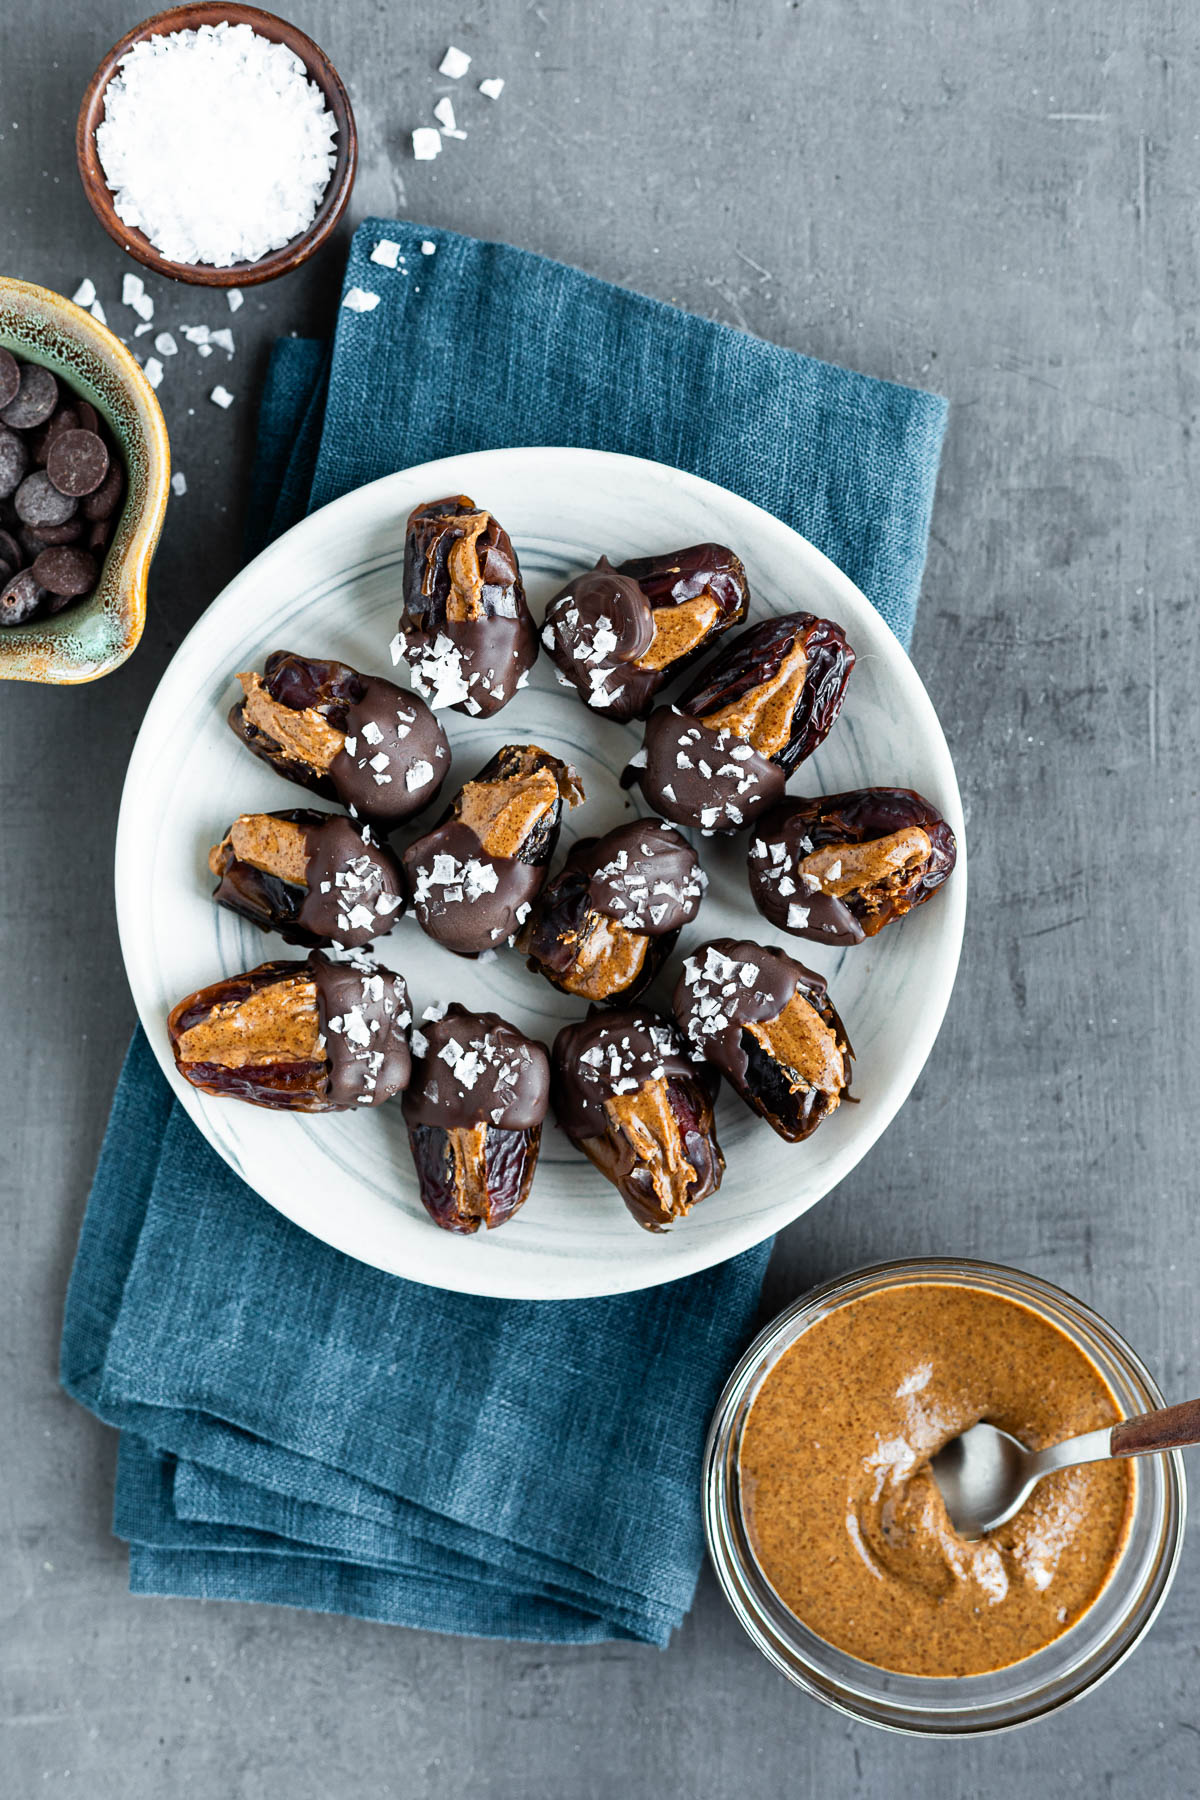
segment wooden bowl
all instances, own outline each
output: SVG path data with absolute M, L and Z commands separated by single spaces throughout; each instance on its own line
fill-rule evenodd
M 106 56 L 91 79 L 81 104 L 76 131 L 77 162 L 86 197 L 103 226 L 121 247 L 152 271 L 187 283 L 216 287 L 248 286 L 288 273 L 307 260 L 330 236 L 347 204 L 356 174 L 358 151 L 356 127 L 347 91 L 332 64 L 321 49 L 293 24 L 249 5 L 185 4 L 159 13 L 126 33 Z M 287 46 L 304 65 L 310 79 L 321 89 L 337 127 L 335 163 L 325 192 L 309 230 L 256 261 L 222 267 L 174 262 L 163 256 L 140 230 L 125 225 L 119 218 L 96 151 L 95 133 L 104 116 L 104 93 L 120 62 L 140 39 L 222 23 L 247 24 L 261 36 Z
M 69 300 L 34 284 L 0 277 L 0 345 L 26 361 L 44 365 L 96 408 L 115 437 L 126 471 L 126 497 L 93 594 L 54 616 L 0 629 L 0 677 L 61 685 L 81 683 L 101 677 L 122 664 L 138 644 L 145 623 L 148 570 L 160 533 L 170 491 L 170 455 L 166 425 L 156 397 L 140 366 L 114 334 Z

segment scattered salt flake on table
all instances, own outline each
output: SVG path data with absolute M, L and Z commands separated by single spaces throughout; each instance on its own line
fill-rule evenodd
M 157 389 L 162 381 L 163 373 L 163 364 L 155 357 L 148 357 L 144 367 L 144 372 L 153 389 Z
M 179 328 L 184 338 L 189 342 L 195 345 L 207 344 L 209 338 L 209 328 L 204 325 L 193 326 L 185 325 Z
M 440 98 L 433 108 L 434 116 L 448 133 L 455 132 L 457 125 L 452 99 L 447 95 Z
M 131 272 L 126 272 L 123 277 L 121 298 L 123 304 L 132 307 L 135 301 L 144 294 L 144 283 L 141 277 Z
M 91 304 L 88 309 L 91 315 L 95 318 L 97 322 L 103 325 L 107 325 L 107 318 L 103 307 L 99 299 L 95 299 Z
M 466 131 L 459 129 L 453 129 L 446 127 L 442 127 L 441 136 L 457 140 L 465 141 L 467 137 Z
M 187 490 L 187 485 L 186 478 L 182 471 L 176 471 L 171 478 L 171 486 L 174 493 L 178 496 L 182 496 L 186 494 Z
M 155 335 L 154 346 L 161 356 L 172 356 L 178 353 L 178 345 L 173 335 L 166 330 Z
M 234 395 L 219 383 L 210 393 L 211 401 L 223 409 L 228 409 L 233 403 Z
M 472 58 L 460 49 L 452 45 L 447 49 L 439 66 L 439 72 L 452 79 L 459 79 L 465 74 L 471 63 Z
M 416 160 L 433 160 L 440 153 L 441 137 L 437 129 L 430 127 L 419 127 L 412 132 L 412 141 L 413 155 Z
M 140 337 L 153 331 L 154 327 L 152 322 L 148 321 L 142 321 L 134 329 L 134 337 Z
M 423 240 L 420 247 L 422 255 L 429 256 L 435 254 L 437 247 L 433 241 L 427 240 Z
M 227 297 L 228 305 L 231 312 L 236 312 L 241 308 L 244 303 L 244 297 L 240 289 L 233 288 L 228 290 Z
M 223 327 L 209 332 L 209 343 L 224 349 L 231 357 L 235 351 L 235 342 L 231 328 Z
M 493 77 L 484 80 L 479 83 L 479 91 L 490 99 L 498 99 L 503 90 L 505 83 L 503 78 Z
M 370 261 L 390 269 L 396 269 L 400 251 L 400 245 L 395 241 L 384 238 L 376 243 L 370 254 Z
M 343 297 L 342 307 L 356 313 L 367 313 L 374 310 L 380 302 L 380 296 L 376 293 L 352 286 Z
M 83 308 L 89 308 L 97 298 L 96 289 L 90 278 L 84 278 L 72 296 L 73 302 Z
M 212 353 L 212 346 L 208 343 L 203 343 L 197 346 L 198 354 L 202 357 L 209 357 Z

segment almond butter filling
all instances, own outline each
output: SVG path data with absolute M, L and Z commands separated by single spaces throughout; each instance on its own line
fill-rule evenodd
M 315 709 L 293 710 L 274 700 L 256 671 L 236 675 L 244 690 L 243 716 L 247 722 L 273 739 L 293 758 L 323 772 L 327 771 L 344 744 L 345 734 L 336 729 Z
M 222 876 L 230 857 L 295 886 L 305 886 L 309 856 L 307 836 L 304 826 L 265 815 L 240 815 L 220 843 L 210 850 L 208 861 L 212 874 Z
M 658 670 L 687 655 L 706 636 L 720 615 L 722 607 L 706 588 L 702 593 L 678 605 L 659 608 L 652 612 L 655 634 L 648 649 L 633 665 L 639 669 Z
M 647 1167 L 658 1206 L 665 1216 L 677 1216 L 688 1211 L 688 1189 L 696 1181 L 696 1171 L 684 1154 L 679 1126 L 670 1104 L 666 1081 L 652 1080 L 645 1083 L 634 1093 L 609 1097 L 603 1105 L 606 1115 L 631 1144 L 636 1162 Z
M 631 931 L 598 912 L 589 916 L 588 928 L 578 944 L 572 969 L 563 979 L 563 986 L 573 994 L 588 1000 L 601 1000 L 616 992 L 624 992 L 641 973 L 650 939 L 644 934 Z
M 931 856 L 932 846 L 927 833 L 916 825 L 878 838 L 855 844 L 835 844 L 822 847 L 810 853 L 799 865 L 799 874 L 814 877 L 825 894 L 840 898 L 855 891 L 880 885 L 923 864 Z
M 455 1198 L 460 1210 L 467 1216 L 486 1219 L 488 1208 L 488 1191 L 486 1153 L 487 1121 L 473 1125 L 447 1128 L 446 1134 L 453 1163 Z
M 803 996 L 797 991 L 773 1020 L 749 1023 L 745 1027 L 775 1060 L 796 1073 L 805 1086 L 838 1097 L 845 1084 L 844 1052 L 835 1033 Z
M 707 715 L 702 722 L 706 728 L 715 731 L 727 729 L 750 742 L 757 753 L 769 760 L 785 747 L 791 736 L 793 717 L 807 675 L 807 660 L 802 637 L 798 635 L 775 676 L 751 689 L 737 701 L 715 713 Z
M 450 589 L 446 606 L 446 619 L 460 621 L 480 618 L 484 615 L 483 584 L 476 541 L 487 528 L 491 516 L 484 511 L 462 517 L 454 522 L 461 531 L 452 544 L 447 555 L 447 567 L 450 579 Z
M 280 1062 L 310 1062 L 322 1059 L 320 1020 L 315 982 L 303 977 L 290 977 L 259 988 L 242 1001 L 221 1004 L 209 1016 L 187 1029 L 177 1041 L 177 1058 L 184 1063 L 207 1063 L 230 1067 L 260 1066 Z
M 493 782 L 471 781 L 460 792 L 457 819 L 475 833 L 483 849 L 491 857 L 510 857 L 515 855 L 538 821 L 552 810 L 561 795 L 553 770 L 538 768 L 525 773 Z

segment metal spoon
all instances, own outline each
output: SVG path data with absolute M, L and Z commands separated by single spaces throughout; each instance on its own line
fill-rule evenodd
M 1041 1451 L 1028 1451 L 1016 1438 L 988 1423 L 978 1423 L 947 1443 L 929 1462 L 952 1525 L 961 1536 L 971 1541 L 1007 1522 L 1024 1504 L 1036 1484 L 1051 1472 L 1084 1463 L 1143 1454 L 1200 1443 L 1200 1400 L 1191 1400 L 1068 1439 Z

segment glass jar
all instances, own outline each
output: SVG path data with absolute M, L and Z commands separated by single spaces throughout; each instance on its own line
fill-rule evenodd
M 780 1314 L 755 1340 L 732 1373 L 715 1411 L 705 1454 L 703 1507 L 710 1554 L 725 1593 L 745 1630 L 768 1659 L 796 1684 L 827 1704 L 866 1723 L 908 1734 L 959 1737 L 1017 1727 L 1067 1704 L 1100 1683 L 1130 1654 L 1157 1616 L 1171 1585 L 1180 1555 L 1186 1511 L 1186 1487 L 1181 1454 L 1177 1450 L 1136 1459 L 1131 1520 L 1126 1545 L 1104 1589 L 1076 1624 L 1039 1652 L 1009 1667 L 989 1673 L 947 1678 L 907 1675 L 877 1668 L 823 1641 L 784 1605 L 758 1566 L 743 1519 L 739 1491 L 739 1460 L 743 1427 L 765 1377 L 803 1332 L 831 1312 L 884 1289 L 920 1283 L 976 1288 L 1019 1302 L 1061 1330 L 1100 1369 L 1125 1417 L 1160 1408 L 1166 1401 L 1144 1365 L 1117 1332 L 1082 1302 L 1033 1276 L 1001 1266 L 957 1259 L 912 1259 L 862 1268 L 810 1292 Z

